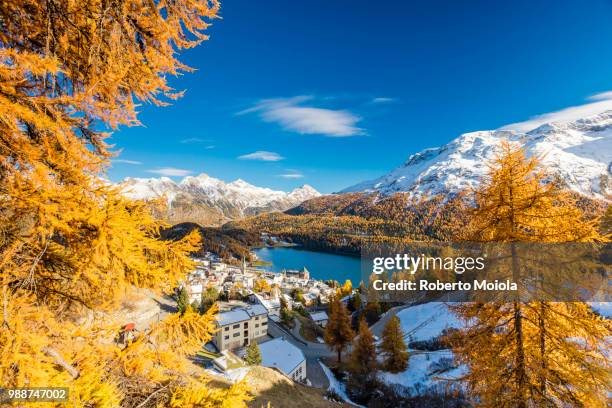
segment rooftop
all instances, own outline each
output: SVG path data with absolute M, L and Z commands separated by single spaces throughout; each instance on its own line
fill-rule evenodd
M 267 314 L 267 311 L 265 307 L 261 305 L 252 305 L 252 306 L 233 309 L 233 310 L 222 312 L 217 314 L 216 319 L 220 326 L 224 326 L 244 321 L 250 320 L 250 318 L 255 316 Z
M 305 359 L 303 352 L 297 347 L 281 337 L 259 344 L 262 357 L 262 365 L 267 367 L 276 368 L 288 375 Z
M 315 321 L 328 320 L 328 316 L 326 312 L 325 311 L 321 311 L 319 312 L 311 313 L 310 316 L 313 321 Z

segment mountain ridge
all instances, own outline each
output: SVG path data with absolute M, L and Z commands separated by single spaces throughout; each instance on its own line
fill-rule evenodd
M 246 216 L 275 211 L 284 211 L 298 205 L 304 201 L 322 195 L 307 183 L 288 192 L 252 185 L 241 178 L 228 183 L 204 173 L 197 176 L 187 176 L 177 183 L 168 177 L 152 178 L 136 178 L 128 177 L 118 184 L 123 194 L 128 198 L 148 201 L 164 197 L 168 205 L 167 219 L 175 223 L 189 221 L 197 222 L 203 225 L 219 225 L 225 222 Z
M 541 125 L 527 132 L 522 132 L 510 129 L 500 129 L 465 133 L 443 146 L 425 149 L 410 156 L 406 162 L 381 177 L 356 184 L 340 191 L 339 193 L 359 192 L 376 192 L 386 196 L 395 193 L 409 193 L 419 196 L 446 193 L 453 194 L 466 189 L 475 188 L 488 170 L 487 163 L 499 150 L 499 142 L 504 139 L 516 143 L 524 144 L 528 156 L 535 155 L 541 158 L 541 162 L 571 190 L 591 198 L 609 200 L 612 193 L 611 159 L 612 155 L 612 111 L 607 111 L 599 114 L 568 122 L 552 122 Z

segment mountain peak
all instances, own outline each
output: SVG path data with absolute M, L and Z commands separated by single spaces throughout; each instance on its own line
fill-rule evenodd
M 321 194 L 310 186 L 305 185 L 290 192 L 279 191 L 268 188 L 255 186 L 241 179 L 228 183 L 203 173 L 197 176 L 188 176 L 182 179 L 178 184 L 166 177 L 145 179 L 139 178 L 127 178 L 119 184 L 125 196 L 134 199 L 150 200 L 161 197 L 166 197 L 170 207 L 180 207 L 194 212 L 204 206 L 210 210 L 222 213 L 224 218 L 231 219 L 260 212 L 275 211 L 283 211 L 301 204 L 305 200 L 319 196 Z
M 528 155 L 534 155 L 540 158 L 543 165 L 561 178 L 571 190 L 593 198 L 608 199 L 612 193 L 612 182 L 608 169 L 612 155 L 612 110 L 572 121 L 546 123 L 526 132 L 507 128 L 466 133 L 440 147 L 426 149 L 410 156 L 406 162 L 391 172 L 377 179 L 360 183 L 341 192 L 354 192 L 358 191 L 377 192 L 386 195 L 398 192 L 405 192 L 417 195 L 447 193 L 455 193 L 463 189 L 476 187 L 488 170 L 487 162 L 493 158 L 498 151 L 501 139 L 524 144 Z

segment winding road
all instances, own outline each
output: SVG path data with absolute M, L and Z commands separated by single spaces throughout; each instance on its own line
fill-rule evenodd
M 269 319 L 268 334 L 274 337 L 283 337 L 291 343 L 302 350 L 306 358 L 307 370 L 307 377 L 314 387 L 326 389 L 329 387 L 329 381 L 319 363 L 320 358 L 335 357 L 336 353 L 328 348 L 326 344 L 310 342 L 306 340 L 301 336 L 300 331 L 301 324 L 298 319 L 294 319 L 295 325 L 292 329 L 288 329 Z M 370 327 L 373 334 L 380 337 L 385 326 L 389 319 L 400 311 L 413 305 L 413 303 L 397 306 L 390 309 L 381 316 L 380 320 Z M 350 352 L 350 348 L 344 353 L 347 354 Z

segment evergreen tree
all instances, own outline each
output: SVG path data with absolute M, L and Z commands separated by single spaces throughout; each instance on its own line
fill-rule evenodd
M 350 367 L 351 371 L 355 376 L 359 376 L 365 378 L 374 374 L 377 368 L 376 351 L 373 336 L 367 324 L 364 319 L 360 319 L 358 336 L 355 338 L 351 355 Z
M 184 314 L 188 307 L 190 306 L 189 301 L 189 296 L 187 291 L 185 287 L 181 286 L 178 291 L 177 296 L 177 305 L 178 311 L 180 314 Z
M 366 320 L 367 320 L 368 324 L 372 325 L 380 319 L 381 312 L 380 303 L 375 300 L 373 301 L 368 301 L 365 308 L 364 312 Z
M 363 295 L 364 294 L 366 294 L 366 290 L 367 290 L 363 281 L 360 281 L 360 283 L 358 289 L 359 293 Z
M 610 381 L 609 359 L 605 354 L 611 333 L 609 323 L 594 314 L 586 303 L 578 302 L 521 301 L 517 296 L 514 301 L 487 303 L 476 302 L 456 305 L 452 308 L 469 324 L 455 344 L 454 349 L 458 362 L 470 366 L 466 377 L 470 392 L 483 407 L 512 406 L 523 408 L 534 406 L 565 406 L 606 407 Z M 598 220 L 587 218 L 570 194 L 562 190 L 535 158 L 526 159 L 524 149 L 505 142 L 501 147 L 501 153 L 493 162 L 490 173 L 474 196 L 476 205 L 469 215 L 469 222 L 461 238 L 469 241 L 505 243 L 509 250 L 509 269 L 516 281 L 523 269 L 530 267 L 534 260 L 521 257 L 515 249 L 520 242 L 604 242 L 609 239 L 597 232 Z
M 362 305 L 361 298 L 359 292 L 355 292 L 353 296 L 351 298 L 349 302 L 349 306 L 351 311 L 356 311 L 360 310 Z
M 280 311 L 280 315 L 281 323 L 288 327 L 293 327 L 293 322 L 294 318 L 292 313 L 291 310 L 289 310 L 287 302 L 283 295 L 280 298 L 280 305 L 281 303 Z
M 404 339 L 404 334 L 401 328 L 401 323 L 399 318 L 394 315 L 387 323 L 383 329 L 381 347 L 384 354 L 384 361 L 383 366 L 385 370 L 393 373 L 397 373 L 406 370 L 408 366 L 408 360 L 409 356 Z
M 280 315 L 281 323 L 288 327 L 293 327 L 294 319 L 292 312 L 289 309 L 285 308 L 280 310 Z
M 341 363 L 341 356 L 343 351 L 351 341 L 354 336 L 348 311 L 344 305 L 340 302 L 338 297 L 334 297 L 330 304 L 330 314 L 328 322 L 326 326 L 324 338 L 329 347 L 337 352 L 338 362 Z
M 200 303 L 198 311 L 202 314 L 206 313 L 214 304 L 218 300 L 220 295 L 218 291 L 215 287 L 208 287 L 202 294 Z
M 260 349 L 257 343 L 258 342 L 252 341 L 247 348 L 246 352 L 245 361 L 248 365 L 260 365 L 262 361 L 262 358 Z
M 282 294 L 280 297 L 280 306 L 281 310 L 284 309 L 288 309 L 288 305 L 286 300 L 284 296 Z

